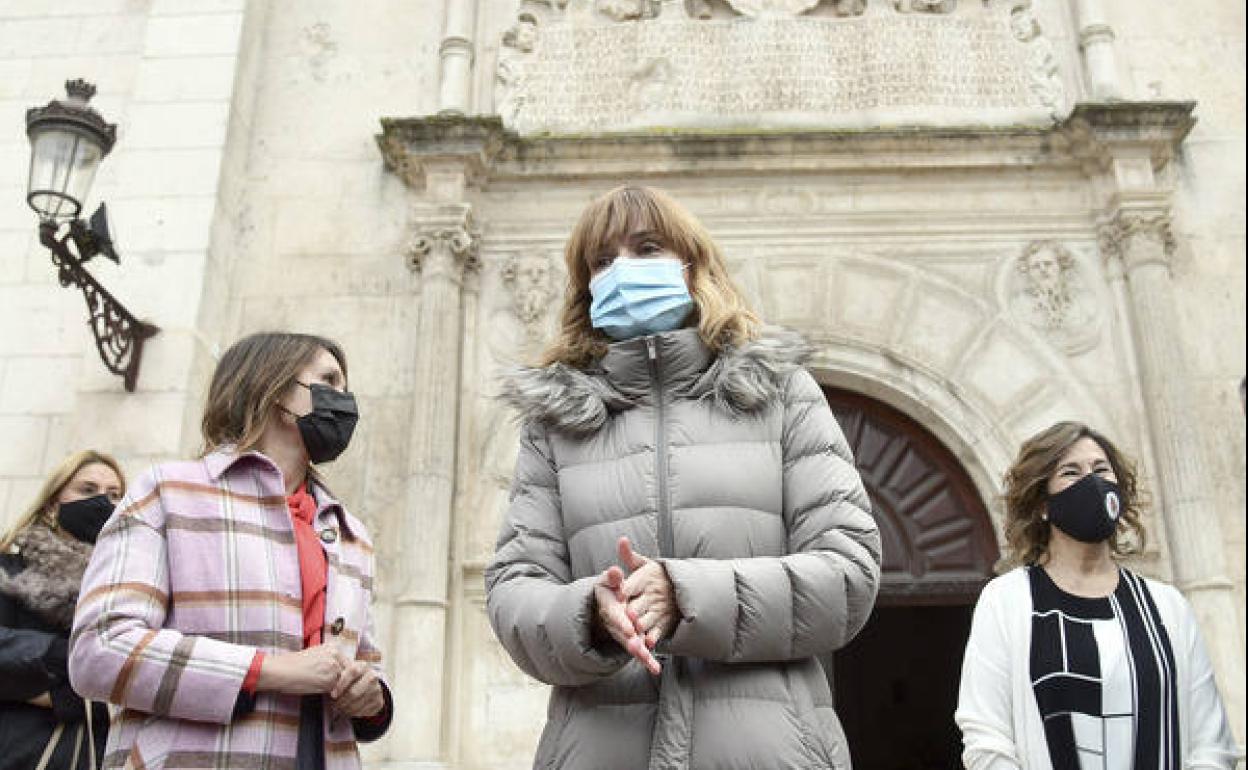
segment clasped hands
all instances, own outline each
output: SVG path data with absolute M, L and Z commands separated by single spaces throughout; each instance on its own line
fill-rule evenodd
M 334 645 L 322 644 L 296 652 L 265 655 L 256 689 L 294 695 L 321 694 L 328 695 L 335 710 L 349 718 L 363 718 L 375 716 L 385 707 L 385 700 L 380 679 L 369 663 L 351 659 Z
M 594 587 L 596 606 L 595 620 L 599 627 L 656 676 L 661 672 L 661 665 L 652 652 L 658 641 L 671 633 L 680 617 L 673 587 L 663 565 L 633 551 L 628 537 L 621 537 L 618 542 L 619 561 L 623 567 L 614 565 L 603 571 Z

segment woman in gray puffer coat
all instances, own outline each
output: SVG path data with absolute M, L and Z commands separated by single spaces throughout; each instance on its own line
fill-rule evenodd
M 806 350 L 795 334 L 763 329 L 732 282 L 716 247 L 700 224 L 674 201 L 654 189 L 627 187 L 611 191 L 587 207 L 567 244 L 568 287 L 559 336 L 539 367 L 516 371 L 505 380 L 504 397 L 522 415 L 524 427 L 509 509 L 486 577 L 489 618 L 500 641 L 524 672 L 555 687 L 534 767 L 572 770 L 849 768 L 850 760 L 824 672 L 815 656 L 847 645 L 870 615 L 880 576 L 880 539 L 848 446 L 815 381 L 801 366 Z

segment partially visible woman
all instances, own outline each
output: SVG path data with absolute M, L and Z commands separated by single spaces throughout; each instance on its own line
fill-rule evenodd
M 292 770 L 353 770 L 360 766 L 357 742 L 378 738 L 388 727 L 392 711 L 390 693 L 380 679 L 380 653 L 373 642 L 371 619 L 373 550 L 365 527 L 334 498 L 311 464 L 333 461 L 347 447 L 359 414 L 347 385 L 346 357 L 337 343 L 310 335 L 276 332 L 249 335 L 226 350 L 212 377 L 202 423 L 206 454 L 196 460 L 161 464 L 139 478 L 103 531 L 84 579 L 69 656 L 70 677 L 77 691 L 120 705 L 104 758 L 105 768 L 288 768 Z
M 1185 598 L 1172 586 L 1137 575 L 1117 561 L 1143 544 L 1145 535 L 1140 519 L 1141 497 L 1133 464 L 1104 436 L 1080 423 L 1061 422 L 1026 440 L 1005 478 L 1007 562 L 1019 567 L 989 582 L 978 601 L 964 658 L 956 719 L 964 738 L 963 762 L 968 770 L 1178 770 L 1190 768 L 1232 769 L 1238 757 L 1197 621 Z
M 30 507 L 0 539 L 0 770 L 73 770 L 96 767 L 102 758 L 108 729 L 108 713 L 103 704 L 85 701 L 70 687 L 67 663 L 69 634 L 82 578 L 99 532 L 125 491 L 125 480 L 117 460 L 100 452 L 84 449 L 65 458 L 46 479 Z

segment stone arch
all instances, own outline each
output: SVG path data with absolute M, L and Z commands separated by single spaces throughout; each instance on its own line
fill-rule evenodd
M 913 343 L 899 343 L 898 329 L 886 329 L 874 340 L 863 339 L 861 333 L 829 331 L 807 333 L 815 351 L 809 366 L 821 385 L 844 389 L 874 398 L 916 420 L 957 457 L 987 507 L 1000 545 L 1003 513 L 998 502 L 1001 479 L 1022 440 L 1059 419 L 1076 419 L 1115 430 L 1102 407 L 1064 359 L 1021 331 L 993 307 L 939 278 L 910 270 L 911 294 L 926 293 L 929 287 L 954 299 L 961 298 L 979 314 L 978 327 L 946 362 L 924 359 Z M 1005 398 L 992 398 L 992 370 L 1031 367 L 1024 385 L 1019 387 L 1021 406 Z

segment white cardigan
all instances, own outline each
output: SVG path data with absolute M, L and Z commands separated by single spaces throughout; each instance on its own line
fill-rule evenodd
M 964 657 L 958 705 L 954 718 L 963 734 L 963 761 L 967 770 L 1052 770 L 1045 734 L 1029 675 L 1032 596 L 1025 568 L 1018 568 L 987 583 L 978 601 Z M 1176 661 L 1182 769 L 1232 770 L 1239 756 L 1213 677 L 1212 669 L 1195 616 L 1185 598 L 1173 586 L 1145 579 L 1170 639 Z

